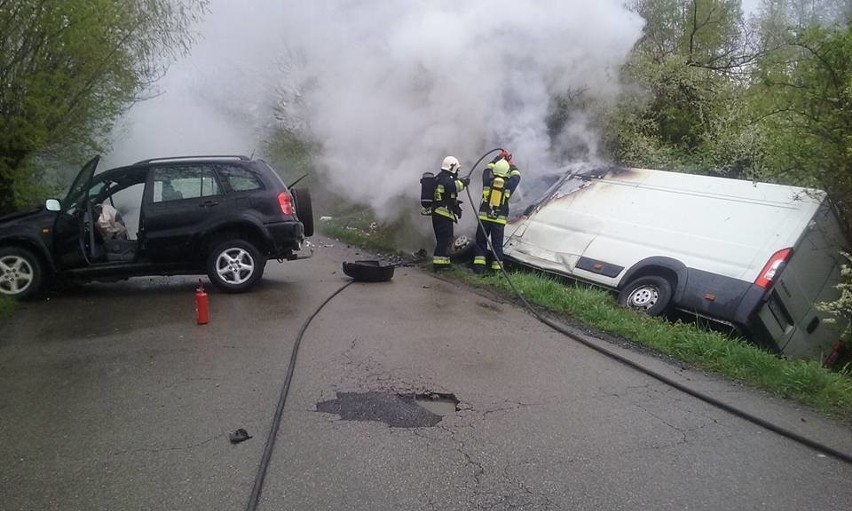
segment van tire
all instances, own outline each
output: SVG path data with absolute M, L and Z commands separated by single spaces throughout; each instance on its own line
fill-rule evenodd
M 672 285 L 666 278 L 654 275 L 637 278 L 629 283 L 619 292 L 618 301 L 620 305 L 646 314 L 650 316 L 658 316 L 664 313 L 670 304 L 672 296 Z

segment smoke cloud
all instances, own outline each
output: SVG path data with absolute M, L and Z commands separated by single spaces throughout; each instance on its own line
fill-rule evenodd
M 334 191 L 344 192 L 350 200 L 370 205 L 381 218 L 394 218 L 408 204 L 416 210 L 420 174 L 437 171 L 444 156 L 451 154 L 461 159 L 464 174 L 484 152 L 496 147 L 509 148 L 525 178 L 558 165 L 559 144 L 581 144 L 594 155 L 597 139 L 579 115 L 555 138 L 548 133 L 546 123 L 553 95 L 580 88 L 598 98 L 613 98 L 618 89 L 617 70 L 642 31 L 642 19 L 621 7 L 621 0 L 410 0 L 403 2 L 380 0 L 299 1 L 259 0 L 249 2 L 213 1 L 208 19 L 199 28 L 202 35 L 191 57 L 174 65 L 160 86 L 162 95 L 133 107 L 118 133 L 110 163 L 124 163 L 142 158 L 173 154 L 253 152 L 271 128 L 285 128 L 317 141 L 322 149 L 318 162 L 323 179 Z

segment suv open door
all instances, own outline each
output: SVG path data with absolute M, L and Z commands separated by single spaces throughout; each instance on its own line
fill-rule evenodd
M 90 187 L 101 156 L 95 156 L 84 165 L 74 180 L 62 204 L 54 225 L 54 252 L 58 265 L 62 268 L 74 268 L 89 265 L 88 248 L 92 244 L 85 239 L 89 236 L 93 236 L 92 223 L 92 213 L 88 198 Z M 86 227 L 86 221 L 91 225 Z

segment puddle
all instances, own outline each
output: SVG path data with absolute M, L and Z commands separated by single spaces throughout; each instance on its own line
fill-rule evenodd
M 445 394 L 432 393 L 428 394 L 420 394 L 414 396 L 415 402 L 419 405 L 433 413 L 441 416 L 445 416 L 456 412 L 459 401 L 453 394 Z
M 438 424 L 444 416 L 455 412 L 458 401 L 452 394 L 440 394 L 434 393 L 413 395 L 413 394 L 404 395 L 378 392 L 354 393 L 337 392 L 336 399 L 316 403 L 317 412 L 334 414 L 340 416 L 341 420 L 368 421 L 382 422 L 391 427 L 409 428 L 420 427 L 432 427 Z

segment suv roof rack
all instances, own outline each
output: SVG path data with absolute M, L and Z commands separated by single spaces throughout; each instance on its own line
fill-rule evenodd
M 236 159 L 246 161 L 250 160 L 250 157 L 243 155 L 196 155 L 194 156 L 178 156 L 154 158 L 139 161 L 133 164 L 136 165 L 162 161 L 184 160 L 227 159 Z

